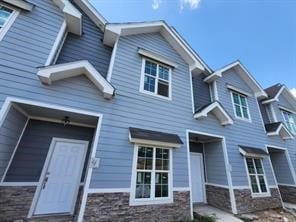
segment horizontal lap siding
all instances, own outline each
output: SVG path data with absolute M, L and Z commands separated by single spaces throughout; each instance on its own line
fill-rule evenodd
M 85 140 L 89 142 L 89 148 L 90 148 L 94 131 L 94 129 L 68 125 L 67 127 L 62 124 L 52 123 L 42 121 L 34 120 L 30 120 L 28 124 L 18 147 L 10 167 L 6 175 L 5 182 L 38 182 L 45 160 L 47 156 L 50 145 L 52 141 L 53 137 L 69 139 Z M 90 150 L 88 149 L 88 155 Z
M 27 117 L 25 116 L 13 107 L 11 107 L 8 112 L 6 117 L 0 129 L 0 179 L 2 179 L 2 177 L 10 160 L 18 141 L 21 134 L 26 123 L 27 119 Z
M 271 158 L 271 160 L 274 170 L 276 178 L 278 183 L 287 184 L 294 184 L 293 177 L 290 170 L 289 165 L 284 152 L 275 152 L 277 153 L 272 153 L 270 154 Z
M 228 185 L 225 164 L 221 159 L 224 159 L 223 152 L 222 142 L 209 142 L 211 143 L 207 143 L 203 146 L 205 146 L 204 151 L 205 149 L 205 158 L 207 181 L 205 182 L 210 183 L 222 185 Z
M 103 33 L 83 12 L 83 19 L 82 23 L 83 27 L 83 32 L 82 36 L 77 36 L 73 34 L 69 33 L 66 39 L 57 61 L 58 65 L 60 63 L 72 62 L 80 60 L 88 60 L 100 73 L 102 76 L 106 77 L 109 65 L 109 63 L 112 51 L 113 50 L 109 47 L 102 45 Z
M 203 82 L 203 79 L 206 77 L 202 74 L 195 77 L 194 76 L 192 81 L 193 85 L 193 92 L 194 98 L 195 110 L 197 110 L 202 107 L 210 103 L 211 102 L 209 86 L 207 83 Z
M 242 145 L 259 148 L 265 150 L 266 139 L 266 135 L 263 126 L 261 115 L 257 101 L 255 97 L 251 96 L 247 97 L 248 104 L 251 118 L 252 122 L 243 121 L 235 118 L 235 117 L 230 90 L 225 86 L 228 84 L 234 85 L 238 88 L 253 94 L 251 89 L 249 87 L 234 70 L 229 70 L 223 74 L 222 78 L 218 79 L 217 84 L 220 102 L 221 102 L 226 110 L 231 116 L 234 120 L 234 125 L 227 127 L 227 132 L 225 133 L 226 139 L 227 150 L 232 170 L 231 175 L 232 173 L 233 186 L 244 186 L 248 185 L 247 174 L 246 169 L 244 165 L 244 159 L 239 152 L 239 145 Z M 269 186 L 275 184 L 274 177 L 272 173 L 272 169 L 270 164 L 268 160 L 264 160 L 263 162 Z

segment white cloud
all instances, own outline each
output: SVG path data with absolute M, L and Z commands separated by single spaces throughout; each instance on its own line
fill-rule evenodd
M 162 1 L 163 0 L 153 0 L 152 6 L 153 10 L 158 10 Z
M 186 7 L 188 7 L 192 10 L 196 9 L 196 7 L 197 9 L 199 5 L 201 1 L 202 0 L 180 0 L 180 10 L 182 10 Z
M 296 97 L 296 88 L 294 88 L 290 90 L 292 94 Z

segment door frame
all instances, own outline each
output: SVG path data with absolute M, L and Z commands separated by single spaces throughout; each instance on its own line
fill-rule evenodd
M 30 209 L 28 217 L 30 218 L 33 217 L 41 217 L 44 215 L 34 215 L 35 211 L 42 189 L 42 185 L 47 171 L 52 158 L 53 153 L 57 142 L 63 142 L 76 143 L 83 144 L 85 145 L 83 158 L 84 160 L 79 169 L 80 173 L 80 177 L 81 177 L 85 163 L 87 151 L 88 149 L 89 141 L 72 139 L 53 137 L 48 151 L 47 155 L 38 183 L 33 199 Z M 80 179 L 76 182 L 75 195 L 76 197 L 72 203 L 70 215 L 74 215 L 75 205 L 77 201 L 77 197 L 80 185 Z M 55 213 L 51 214 L 54 215 L 54 214 Z
M 202 202 L 199 203 L 207 203 L 206 198 L 205 180 L 205 172 L 204 161 L 204 157 L 203 159 L 204 155 L 202 153 L 190 152 L 190 158 L 192 154 L 194 156 L 199 156 L 201 160 L 201 169 L 202 173 L 201 171 L 202 183 L 202 188 L 203 198 Z M 192 197 L 192 204 L 194 204 L 193 199 Z M 189 171 L 192 172 L 192 169 Z M 191 164 L 190 167 L 191 169 Z M 191 181 L 192 183 L 192 178 Z M 191 178 L 191 175 L 190 176 Z

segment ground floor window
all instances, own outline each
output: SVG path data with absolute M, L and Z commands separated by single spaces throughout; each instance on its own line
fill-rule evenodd
M 171 149 L 167 148 L 156 147 L 150 146 L 137 146 L 136 151 L 134 163 L 134 171 L 133 175 L 134 179 L 133 190 L 133 199 L 136 201 L 151 201 L 166 200 L 170 198 L 171 196 L 170 192 L 171 188 L 171 180 L 172 182 L 171 173 Z
M 267 189 L 266 181 L 263 167 L 262 160 L 258 158 L 251 158 L 247 157 L 246 160 L 247 167 L 248 171 L 248 174 L 252 191 L 253 194 L 263 194 L 268 192 Z

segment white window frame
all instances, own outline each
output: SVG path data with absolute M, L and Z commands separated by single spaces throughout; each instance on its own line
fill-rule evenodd
M 168 100 L 172 100 L 172 68 L 160 62 L 153 60 L 145 58 L 142 58 L 141 78 L 140 87 L 140 92 L 143 93 L 154 96 L 156 96 L 156 97 Z M 144 90 L 144 78 L 146 74 L 145 73 L 145 62 L 148 61 L 157 64 L 157 72 L 155 78 L 155 88 L 154 92 L 152 92 Z M 169 73 L 168 74 L 169 76 L 168 85 L 169 83 L 168 88 L 169 88 L 168 97 L 157 94 L 159 77 L 159 65 L 160 65 L 169 69 Z
M 8 31 L 12 25 L 19 14 L 20 12 L 20 10 L 10 6 L 4 3 L 0 3 L 0 6 L 2 6 L 12 10 L 12 13 L 11 14 L 8 18 L 5 24 L 4 25 L 0 30 L 0 42 L 3 39 L 5 35 Z
M 288 130 L 290 130 L 290 132 L 294 135 L 296 135 L 296 119 L 295 114 L 292 113 L 285 110 L 281 110 L 281 111 L 285 125 L 287 126 Z M 289 116 L 291 116 L 291 117 L 293 121 L 294 122 L 290 122 L 290 117 L 289 118 L 288 122 L 285 117 L 285 113 L 286 114 Z M 293 123 L 295 130 L 295 131 L 291 130 L 290 128 Z
M 246 169 L 249 185 L 251 192 L 253 198 L 260 197 L 266 197 L 271 196 L 270 194 L 270 190 L 269 188 L 263 163 L 262 158 L 258 158 L 246 156 L 244 157 L 244 161 Z M 252 189 L 252 186 L 250 176 L 254 176 L 256 177 L 256 181 L 259 191 L 258 193 L 254 193 Z M 255 171 L 255 173 L 251 174 L 250 175 L 247 163 L 247 158 L 252 159 Z M 266 189 L 267 190 L 266 192 L 262 192 L 261 189 L 258 176 L 263 176 L 264 178 Z M 263 174 L 258 174 L 257 171 L 254 159 L 258 159 L 261 163 L 262 168 L 263 172 Z
M 166 147 L 156 146 L 141 144 L 135 144 L 134 150 L 133 161 L 132 173 L 131 184 L 130 199 L 130 203 L 129 201 L 130 206 L 147 205 L 160 204 L 164 204 L 173 203 L 173 166 L 172 162 L 173 158 L 172 151 L 173 148 Z M 151 171 L 151 192 L 152 196 L 149 198 L 135 198 L 136 194 L 136 187 L 137 171 L 137 167 L 138 153 L 139 147 L 143 147 L 150 147 L 154 149 L 153 154 L 153 170 L 149 170 L 149 172 Z M 155 168 L 156 153 L 155 150 L 157 148 L 164 149 L 168 149 L 169 151 L 169 163 L 168 178 L 169 176 L 168 183 L 168 197 L 154 197 L 155 195 L 155 173 L 158 171 Z M 144 170 L 138 170 L 141 171 L 146 171 Z
M 249 108 L 248 101 L 248 97 L 245 95 L 235 91 L 231 91 L 231 96 L 233 108 L 234 114 L 236 119 L 243 120 L 243 121 L 252 122 Z M 235 105 L 237 105 L 234 102 L 234 94 L 237 94 L 239 96 L 239 100 L 240 100 L 240 96 L 244 97 L 246 101 L 246 105 L 248 116 L 250 118 L 248 118 L 237 116 L 236 111 Z M 239 106 L 240 106 L 240 110 L 243 116 L 243 111 L 241 103 Z

